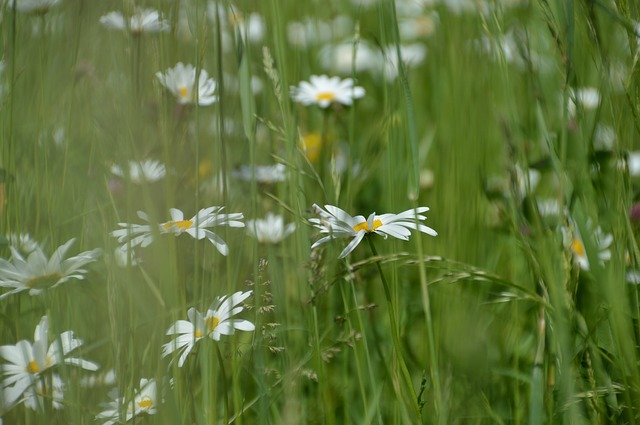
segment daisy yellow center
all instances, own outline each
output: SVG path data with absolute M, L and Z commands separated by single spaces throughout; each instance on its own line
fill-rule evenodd
M 203 336 L 203 332 L 199 329 L 195 329 L 197 330 L 194 330 L 194 337 L 197 338 L 201 338 Z
M 163 229 L 166 230 L 171 230 L 172 228 L 176 228 L 183 231 L 188 229 L 192 227 L 193 225 L 193 221 L 191 220 L 179 220 L 177 221 L 172 221 L 165 223 L 162 224 Z
M 331 101 L 335 99 L 337 95 L 333 92 L 325 91 L 324 92 L 320 92 L 316 94 L 316 100 L 319 101 Z
M 188 87 L 184 86 L 180 86 L 178 89 L 178 93 L 181 98 L 187 98 L 189 93 Z
M 33 277 L 26 281 L 26 287 L 36 289 L 45 288 L 51 286 L 58 282 L 62 277 L 61 273 L 56 272 L 48 274 Z
M 574 239 L 571 244 L 571 249 L 573 253 L 577 255 L 582 257 L 585 256 L 586 252 L 584 245 L 579 239 Z
M 142 409 L 146 409 L 145 410 L 149 409 L 153 406 L 153 402 L 149 397 L 145 397 L 145 398 L 137 402 L 138 406 Z
M 35 360 L 33 360 L 29 362 L 27 366 L 27 371 L 32 374 L 35 374 L 40 372 L 40 368 L 38 364 Z
M 212 175 L 213 169 L 213 164 L 211 160 L 206 159 L 201 161 L 200 162 L 198 166 L 198 176 L 202 178 Z
M 213 317 L 209 317 L 205 319 L 205 323 L 209 332 L 212 332 L 219 325 L 220 321 L 219 317 L 214 316 Z
M 311 162 L 316 162 L 319 158 L 322 141 L 321 135 L 318 133 L 311 133 L 302 137 L 301 144 L 304 152 L 307 158 Z
M 367 232 L 372 232 L 379 228 L 379 227 L 383 225 L 382 221 L 378 219 L 373 220 L 373 224 L 372 228 L 370 228 L 368 222 L 366 221 L 360 223 L 354 226 L 353 227 L 354 231 L 358 232 L 362 230 L 366 231 Z

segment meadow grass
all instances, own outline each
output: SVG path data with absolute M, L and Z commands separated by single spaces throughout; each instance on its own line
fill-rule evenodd
M 47 256 L 74 237 L 68 256 L 100 247 L 100 258 L 85 265 L 86 275 L 34 294 L 27 291 L 0 298 L 0 355 L 7 366 L 7 347 L 34 338 L 34 330 L 45 314 L 49 320 L 49 343 L 62 347 L 61 331 L 71 330 L 85 343 L 73 354 L 101 365 L 97 372 L 59 363 L 37 374 L 25 369 L 33 381 L 24 396 L 9 402 L 6 366 L 0 412 L 4 424 L 97 423 L 111 398 L 117 398 L 114 422 L 178 424 L 314 424 L 638 423 L 640 402 L 638 269 L 640 254 L 635 237 L 639 229 L 637 143 L 640 127 L 640 81 L 637 67 L 640 6 L 629 0 L 394 1 L 222 2 L 189 1 L 62 1 L 43 13 L 21 13 L 19 1 L 2 3 L 0 234 L 4 234 L 0 268 L 1 296 L 9 291 L 7 268 L 21 249 L 10 234 L 29 234 Z M 310 249 L 321 236 L 310 220 L 319 217 L 315 205 L 335 205 L 353 216 L 400 212 L 428 205 L 426 225 L 438 231 L 436 238 L 413 230 L 408 242 L 369 233 L 349 256 L 338 258 L 350 239 L 341 237 Z M 182 365 L 176 353 L 162 356 L 162 346 L 173 339 L 166 332 L 193 307 L 204 314 L 215 298 L 252 290 L 235 319 L 251 322 L 256 329 L 197 341 Z M 169 208 L 179 208 L 187 219 L 208 206 L 224 206 L 223 213 L 243 213 L 246 228 L 220 226 L 212 229 L 229 247 L 227 256 L 207 240 L 172 234 Z M 352 79 L 367 92 L 351 105 L 306 106 L 292 100 L 290 87 L 319 74 Z M 178 101 L 155 77 L 182 61 L 217 81 L 215 103 Z M 100 18 L 115 9 L 128 16 L 145 7 L 158 9 L 167 31 L 134 33 L 101 26 Z M 248 222 L 269 212 L 282 215 L 296 230 L 277 243 L 260 242 L 247 233 Z M 125 258 L 117 258 L 118 241 L 110 234 L 122 223 L 145 223 L 136 212 L 148 215 L 150 245 L 141 247 L 125 241 Z M 159 181 L 135 181 L 126 164 L 147 159 L 161 161 L 167 172 Z M 286 178 L 270 183 L 242 170 L 283 163 Z M 141 378 L 155 380 L 156 397 L 142 396 Z M 64 384 L 63 400 L 51 389 L 58 376 Z M 326 49 L 341 42 L 348 54 L 332 55 Z M 34 409 L 23 401 L 36 388 Z M 112 174 L 114 163 L 125 169 L 123 177 Z M 312 28 L 292 35 L 296 23 Z

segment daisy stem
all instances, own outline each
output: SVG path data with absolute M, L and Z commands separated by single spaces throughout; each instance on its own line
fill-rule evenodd
M 321 135 L 320 148 L 319 173 L 322 184 L 326 187 L 328 182 L 325 181 L 326 176 L 332 175 L 326 171 L 328 166 L 330 167 L 331 158 L 332 154 L 332 148 L 330 145 L 328 134 L 330 113 L 327 109 L 323 109 L 322 113 L 323 115 Z M 332 191 L 327 191 L 327 194 L 334 192 Z
M 404 385 L 407 393 L 406 396 L 407 400 L 415 414 L 419 419 L 421 417 L 420 410 L 417 401 L 417 397 L 403 354 L 398 331 L 397 316 L 395 305 L 392 298 L 390 288 L 382 269 L 379 261 L 375 261 L 376 266 L 382 281 L 386 299 L 388 306 L 390 325 L 394 348 L 395 353 L 399 364 L 401 375 L 404 381 Z M 378 257 L 377 251 L 370 235 L 367 235 L 366 238 L 369 244 L 372 253 L 374 257 Z

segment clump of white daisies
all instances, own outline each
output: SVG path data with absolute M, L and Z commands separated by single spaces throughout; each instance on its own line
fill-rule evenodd
M 82 347 L 83 343 L 81 339 L 76 338 L 73 331 L 65 331 L 50 341 L 49 336 L 49 321 L 48 316 L 43 316 L 35 329 L 33 342 L 26 340 L 20 340 L 14 345 L 5 345 L 0 347 L 0 355 L 6 362 L 0 366 L 0 372 L 3 378 L 2 383 L 2 406 L 6 411 L 18 404 L 23 403 L 32 410 L 44 411 L 45 403 L 51 403 L 54 409 L 59 409 L 63 407 L 63 395 L 65 386 L 60 376 L 56 371 L 64 365 L 71 365 L 90 371 L 96 371 L 99 367 L 96 363 L 77 357 L 72 357 L 72 353 Z M 45 375 L 51 379 L 44 379 Z

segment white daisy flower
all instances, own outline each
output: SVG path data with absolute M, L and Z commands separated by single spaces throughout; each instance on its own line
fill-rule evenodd
M 218 298 L 212 303 L 204 317 L 196 308 L 189 308 L 187 315 L 190 320 L 177 320 L 167 331 L 166 335 L 178 335 L 171 341 L 163 345 L 162 350 L 163 358 L 179 351 L 178 367 L 182 367 L 187 357 L 193 350 L 196 343 L 206 336 L 216 341 L 220 340 L 221 335 L 232 335 L 236 329 L 246 331 L 253 331 L 256 327 L 248 320 L 232 319 L 230 317 L 242 312 L 244 308 L 238 305 L 251 296 L 252 291 L 244 292 L 239 291 L 229 296 Z
M 186 233 L 199 240 L 207 238 L 223 256 L 228 254 L 228 246 L 220 237 L 208 229 L 216 226 L 244 227 L 242 213 L 221 214 L 224 207 L 213 206 L 199 210 L 197 214 L 190 219 L 185 219 L 182 211 L 175 208 L 170 209 L 171 220 L 160 224 L 157 231 L 162 234 L 173 234 L 177 236 Z M 126 251 L 137 246 L 146 247 L 153 241 L 153 231 L 150 224 L 143 225 L 124 223 L 117 223 L 121 228 L 114 231 L 110 234 L 117 238 L 122 250 Z M 138 216 L 149 223 L 147 215 L 142 211 L 138 211 Z
M 255 328 L 254 324 L 246 320 L 235 319 L 231 319 L 231 317 L 243 311 L 244 307 L 238 305 L 252 295 L 252 291 L 243 292 L 239 291 L 229 296 L 225 296 L 216 298 L 207 311 L 205 318 L 205 322 L 207 325 L 208 335 L 214 340 L 219 342 L 221 335 L 234 335 L 235 329 L 245 331 L 253 331 Z
M 243 165 L 231 172 L 234 177 L 244 181 L 251 181 L 255 179 L 257 183 L 270 184 L 286 181 L 286 168 L 284 164 L 276 164 L 274 165 L 259 165 L 255 166 L 247 165 Z
M 339 103 L 345 105 L 351 105 L 354 99 L 362 98 L 365 94 L 364 87 L 354 86 L 354 81 L 350 78 L 342 80 L 338 77 L 329 77 L 325 75 L 316 76 L 312 75 L 309 82 L 303 81 L 296 87 L 291 87 L 291 95 L 293 100 L 304 105 L 311 105 L 316 104 L 322 108 L 326 108 L 333 103 Z
M 196 92 L 196 68 L 190 64 L 185 65 L 180 62 L 173 68 L 170 68 L 163 73 L 157 71 L 156 76 L 162 85 L 164 86 L 176 96 L 178 103 L 183 105 L 197 103 L 201 106 L 211 105 L 219 99 L 215 94 L 217 84 L 215 80 L 208 77 L 207 70 L 201 69 L 198 77 L 197 88 Z
M 138 35 L 144 33 L 152 33 L 165 32 L 169 30 L 169 23 L 163 19 L 159 11 L 152 9 L 143 9 L 135 12 L 130 18 L 126 18 L 121 12 L 114 11 L 102 16 L 99 20 L 105 27 L 118 30 L 129 31 L 134 35 Z
M 61 0 L 11 0 L 9 3 L 9 7 L 15 7 L 17 11 L 24 13 L 35 14 L 44 14 L 48 12 L 51 8 L 59 4 Z
M 4 378 L 2 384 L 3 406 L 12 406 L 24 395 L 24 400 L 30 406 L 34 406 L 42 393 L 46 393 L 42 387 L 37 388 L 37 382 L 41 381 L 40 377 L 42 373 L 60 364 L 68 364 L 78 366 L 87 370 L 94 371 L 99 368 L 96 363 L 74 357 L 67 356 L 73 351 L 82 346 L 83 342 L 75 337 L 73 331 L 65 331 L 49 345 L 48 340 L 48 317 L 44 315 L 35 330 L 33 343 L 26 340 L 21 340 L 15 345 L 0 346 L 0 356 L 8 362 L 0 366 L 0 370 Z M 54 382 L 53 389 L 55 394 L 56 383 Z M 30 389 L 33 394 L 26 394 Z
M 40 247 L 36 247 L 25 259 L 21 253 L 13 247 L 11 247 L 12 256 L 10 260 L 0 259 L 0 287 L 11 288 L 9 292 L 0 295 L 0 300 L 17 293 L 28 291 L 30 295 L 39 295 L 43 290 L 53 288 L 71 279 L 83 280 L 86 272 L 82 267 L 98 258 L 101 251 L 97 249 L 83 252 L 73 257 L 64 259 L 65 254 L 76 239 L 71 239 L 56 250 L 51 257 L 47 258 Z
M 590 262 L 583 239 L 576 224 L 572 223 L 571 228 L 561 228 L 564 246 L 569 249 L 574 260 L 582 270 L 588 271 L 590 268 Z M 611 254 L 610 247 L 613 241 L 613 234 L 604 233 L 600 226 L 592 229 L 593 225 L 588 220 L 587 227 L 592 235 L 594 243 L 598 250 L 597 257 L 601 264 L 611 259 Z
M 331 205 L 325 205 L 326 211 L 314 203 L 313 208 L 321 217 L 308 220 L 319 230 L 321 234 L 328 234 L 311 245 L 312 249 L 333 239 L 345 237 L 353 239 L 340 253 L 339 258 L 343 258 L 353 251 L 367 233 L 375 233 L 385 237 L 390 236 L 403 240 L 408 240 L 410 235 L 410 228 L 432 236 L 437 236 L 437 232 L 431 228 L 416 222 L 426 220 L 427 217 L 420 214 L 429 211 L 429 207 L 421 207 L 396 214 L 387 214 L 377 215 L 373 213 L 367 218 L 361 215 L 353 217 L 341 209 Z
M 206 335 L 208 327 L 203 316 L 199 311 L 192 307 L 188 310 L 187 315 L 189 320 L 178 320 L 167 330 L 166 335 L 178 335 L 171 341 L 162 346 L 162 356 L 166 357 L 177 351 L 181 354 L 178 361 L 178 366 L 182 367 L 187 357 L 193 349 L 196 343 Z
M 145 248 L 153 242 L 152 228 L 150 224 L 118 223 L 121 228 L 111 232 L 111 235 L 117 239 L 120 244 L 121 242 L 120 250 L 126 253 L 131 249 L 138 246 Z M 140 219 L 149 222 L 148 216 L 142 211 L 138 211 L 137 214 Z M 115 255 L 120 255 L 119 253 Z
M 157 406 L 158 402 L 157 395 L 157 385 L 155 379 L 150 379 L 142 378 L 139 383 L 139 390 L 136 390 L 133 399 L 127 404 L 127 408 L 123 418 L 121 418 L 121 411 L 125 401 L 123 397 L 118 396 L 117 390 L 111 391 L 109 395 L 111 400 L 103 405 L 104 409 L 96 415 L 95 420 L 102 420 L 103 425 L 111 425 L 129 421 L 135 417 L 143 414 L 152 415 L 157 413 Z
M 124 170 L 118 165 L 112 165 L 110 169 L 111 173 L 122 178 L 128 177 L 134 184 L 142 184 L 143 182 L 152 183 L 160 180 L 166 176 L 166 169 L 163 163 L 154 160 L 146 160 L 142 161 L 129 161 L 128 168 L 128 172 Z
M 284 225 L 283 217 L 279 215 L 275 215 L 271 213 L 267 213 L 266 217 L 263 219 L 248 220 L 247 225 L 247 233 L 262 243 L 276 244 L 282 241 L 294 231 L 296 227 L 295 223 Z

